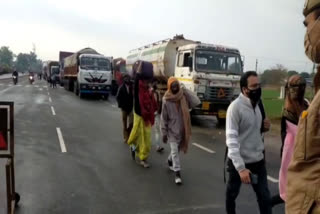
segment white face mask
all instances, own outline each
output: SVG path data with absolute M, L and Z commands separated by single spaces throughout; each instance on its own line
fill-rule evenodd
M 320 16 L 313 24 L 311 28 L 307 30 L 305 37 L 305 41 L 304 44 L 305 48 L 305 52 L 309 59 L 313 61 L 315 63 L 320 63 L 320 20 Z

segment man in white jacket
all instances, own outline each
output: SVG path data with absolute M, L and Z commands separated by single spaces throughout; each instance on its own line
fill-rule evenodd
M 270 193 L 268 188 L 266 166 L 265 168 L 264 151 L 264 145 L 261 131 L 268 131 L 270 127 L 270 123 L 268 119 L 263 120 L 261 108 L 258 103 L 261 102 L 261 88 L 257 73 L 251 71 L 245 73 L 241 78 L 240 82 L 241 92 L 242 92 L 239 96 L 228 108 L 226 121 L 226 142 L 228 149 L 228 154 L 227 169 L 229 176 L 226 192 L 226 210 L 228 214 L 236 214 L 236 204 L 235 202 L 240 190 L 241 183 L 247 184 L 251 184 L 257 196 L 260 212 L 262 214 L 272 214 Z

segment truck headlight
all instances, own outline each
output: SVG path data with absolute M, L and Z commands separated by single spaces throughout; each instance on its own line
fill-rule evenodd
M 206 91 L 206 86 L 199 85 L 197 91 L 199 93 L 205 93 Z
M 203 99 L 204 98 L 204 94 L 198 93 L 197 95 L 199 99 Z

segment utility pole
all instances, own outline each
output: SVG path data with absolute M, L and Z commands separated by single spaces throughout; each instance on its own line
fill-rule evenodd
M 256 59 L 256 64 L 255 71 L 258 72 L 258 59 Z

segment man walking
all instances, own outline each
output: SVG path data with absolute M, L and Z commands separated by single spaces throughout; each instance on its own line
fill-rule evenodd
M 130 76 L 126 74 L 123 78 L 124 82 L 123 83 L 119 89 L 117 96 L 118 106 L 121 109 L 122 113 L 123 133 L 124 143 L 127 143 L 133 124 L 133 96 L 132 85 L 130 81 Z
M 268 119 L 263 119 L 262 108 L 260 103 L 261 101 L 261 89 L 257 73 L 251 71 L 245 73 L 240 80 L 241 93 L 237 99 L 230 105 L 227 111 L 226 126 L 226 142 L 228 149 L 228 154 L 227 169 L 229 176 L 226 191 L 226 210 L 228 214 L 236 214 L 236 204 L 235 202 L 240 190 L 241 183 L 247 184 L 251 184 L 256 194 L 261 214 L 272 214 L 270 193 L 268 188 L 266 167 L 264 157 L 264 145 L 261 132 L 269 131 L 270 123 Z

